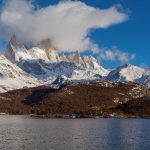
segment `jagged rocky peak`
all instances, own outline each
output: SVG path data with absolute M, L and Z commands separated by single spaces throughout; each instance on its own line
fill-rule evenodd
M 87 68 L 100 69 L 100 67 L 99 63 L 94 57 L 90 55 L 91 56 L 84 56 L 83 59 L 84 64 Z
M 68 60 L 69 58 L 71 62 L 73 60 L 75 64 L 80 64 L 81 63 L 81 59 L 79 51 L 74 51 L 76 52 L 72 52 L 68 57 Z
M 54 49 L 49 49 L 47 52 L 46 50 L 47 54 L 47 55 L 50 61 L 52 62 L 56 62 L 60 61 L 59 55 L 58 54 L 56 50 Z
M 24 45 L 22 45 L 17 42 L 17 38 L 16 35 L 13 35 L 10 39 L 9 44 L 8 42 L 8 46 L 18 48 L 24 47 Z
M 59 55 L 57 50 L 54 48 L 52 48 L 52 45 L 50 40 L 44 40 L 33 45 L 35 46 L 29 49 L 25 48 L 25 46 L 17 44 L 16 36 L 12 36 L 12 37 L 5 52 L 5 56 L 11 61 L 13 62 L 17 62 L 17 63 L 23 60 L 37 60 L 41 59 L 51 63 L 59 62 L 63 61 L 65 62 L 69 62 L 73 63 L 78 66 L 83 66 L 84 68 L 95 69 L 100 69 L 101 67 L 96 59 L 92 56 L 87 56 L 81 57 L 79 51 L 72 52 L 66 55 Z
M 66 55 L 62 54 L 61 56 L 60 54 L 60 61 L 71 62 L 72 62 L 77 65 L 81 64 L 82 59 L 81 59 L 79 51 L 74 51 L 76 52 L 72 52 Z
M 45 49 L 42 49 L 38 47 L 33 47 L 30 49 L 28 49 L 28 52 L 31 57 L 31 59 L 32 59 L 36 60 L 37 58 L 37 60 L 40 59 L 50 63 L 54 63 L 59 61 L 59 57 L 57 51 L 54 49 L 47 49 L 49 50 Z
M 55 49 L 49 48 L 48 50 L 48 44 L 45 42 L 40 45 L 41 44 L 37 44 L 37 46 L 33 46 L 32 48 L 28 49 L 23 45 L 18 44 L 16 38 L 16 37 L 17 36 L 13 35 L 5 51 L 5 54 L 4 54 L 6 57 L 7 58 L 12 62 L 18 63 L 22 61 L 29 60 L 36 60 L 41 59 L 47 61 L 53 62 L 57 62 L 59 59 L 59 57 Z M 44 45 L 45 43 L 45 47 Z
M 46 39 L 46 40 L 41 41 L 37 43 L 36 42 L 36 47 L 38 47 L 44 51 L 45 51 L 46 54 L 48 59 L 51 61 L 49 62 L 58 62 L 59 60 L 59 56 L 56 48 L 53 47 L 50 39 Z
M 46 40 L 33 45 L 35 46 L 29 49 L 28 49 L 23 46 L 18 45 L 16 41 L 16 37 L 13 37 L 9 45 L 5 53 L 5 56 L 12 62 L 14 62 L 21 68 L 25 71 L 35 76 L 39 79 L 41 79 L 45 81 L 45 78 L 50 79 L 54 79 L 59 75 L 67 75 L 65 76 L 75 79 L 75 78 L 82 79 L 82 78 L 91 79 L 93 76 L 95 79 L 95 75 L 106 76 L 109 72 L 109 71 L 103 68 L 96 59 L 92 56 L 85 56 L 81 57 L 79 51 L 72 52 L 65 54 L 58 54 L 58 50 L 51 48 L 51 44 L 49 40 Z M 64 64 L 66 65 L 61 65 Z
M 14 58 L 16 57 L 15 54 L 15 50 L 17 46 L 16 37 L 14 34 L 11 38 L 7 47 L 4 54 L 6 57 L 7 58 L 13 62 L 15 62 L 16 59 Z
M 76 52 L 71 52 L 70 54 L 66 55 L 61 55 L 60 58 L 61 61 L 72 62 L 78 66 L 82 66 L 84 68 L 97 70 L 102 69 L 102 68 L 99 63 L 93 56 L 89 55 L 90 56 L 85 56 L 81 57 L 79 51 L 74 51 Z
M 24 45 L 18 44 L 16 38 L 16 37 L 14 34 L 11 38 L 9 43 L 4 53 L 5 57 L 11 61 L 11 62 L 16 63 L 20 62 L 22 60 L 29 59 L 31 58 L 28 54 L 27 50 Z
M 16 39 L 16 37 L 17 36 L 13 35 L 10 40 L 9 45 L 18 46 Z

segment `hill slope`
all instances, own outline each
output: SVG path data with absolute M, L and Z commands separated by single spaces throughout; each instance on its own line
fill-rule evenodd
M 98 81 L 93 82 L 79 83 L 72 83 L 64 84 L 60 86 L 52 85 L 26 89 L 12 91 L 5 93 L 0 94 L 0 112 L 4 112 L 12 114 L 27 114 L 31 113 L 40 114 L 50 114 L 54 115 L 63 114 L 68 114 L 79 113 L 85 116 L 96 115 L 103 116 L 111 116 L 113 112 L 112 109 L 116 107 L 121 104 L 129 102 L 137 98 L 143 97 L 145 91 L 143 87 L 139 85 L 134 83 L 121 84 L 115 84 L 110 82 Z

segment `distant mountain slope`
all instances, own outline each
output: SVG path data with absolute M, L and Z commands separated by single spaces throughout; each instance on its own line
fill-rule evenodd
M 10 90 L 19 89 L 25 87 L 32 87 L 39 86 L 41 83 L 35 78 L 25 72 L 16 65 L 11 62 L 2 55 L 0 55 L 0 92 L 4 92 Z
M 106 78 L 106 80 L 110 80 L 116 82 L 125 82 L 130 81 L 139 83 L 144 85 L 149 88 L 150 86 L 150 81 L 149 79 L 150 75 L 150 71 L 147 69 L 142 68 L 135 66 L 134 66 L 130 64 L 125 64 L 127 65 L 124 65 L 120 67 L 117 68 L 110 72 Z

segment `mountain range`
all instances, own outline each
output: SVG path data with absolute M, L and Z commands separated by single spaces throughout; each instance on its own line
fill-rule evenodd
M 92 80 L 107 80 L 115 82 L 136 82 L 143 85 L 147 88 L 150 88 L 150 68 L 143 68 L 129 64 L 126 64 L 110 71 L 102 67 L 98 61 L 94 57 L 90 55 L 81 57 L 78 51 L 67 53 L 60 53 L 55 49 L 47 47 L 49 41 L 47 40 L 43 41 L 35 46 L 28 48 L 24 45 L 18 44 L 15 36 L 13 36 L 10 41 L 4 53 L 0 55 L 0 92 L 5 92 L 11 90 L 23 88 L 34 87 L 47 84 L 61 84 L 69 81 L 76 82 L 80 82 Z

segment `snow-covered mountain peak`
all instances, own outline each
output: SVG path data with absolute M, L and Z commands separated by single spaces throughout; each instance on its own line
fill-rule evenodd
M 100 66 L 98 62 L 94 57 L 90 55 L 91 56 L 84 56 L 83 59 L 84 63 L 87 68 L 98 69 L 100 69 Z
M 18 63 L 22 61 L 29 60 L 37 60 L 41 59 L 48 62 L 53 62 L 51 63 L 59 61 L 59 57 L 55 49 L 52 49 L 48 48 L 50 49 L 43 48 L 43 49 L 40 47 L 33 47 L 29 49 L 28 49 L 23 45 L 18 44 L 16 38 L 16 36 L 12 36 L 12 37 L 5 51 L 5 55 L 10 61 L 14 63 Z
M 150 89 L 150 69 L 146 69 L 131 65 L 132 64 L 126 64 L 111 71 L 111 72 L 101 66 L 97 59 L 90 55 L 81 57 L 79 51 L 72 52 L 68 53 L 59 54 L 59 51 L 55 49 L 50 47 L 51 45 L 50 41 L 46 40 L 38 44 L 33 47 L 28 49 L 23 45 L 17 43 L 16 36 L 12 36 L 12 37 L 5 51 L 4 55 L 0 54 L 0 92 L 4 92 L 9 90 L 21 88 L 26 87 L 37 86 L 41 84 L 50 84 L 48 83 L 62 84 L 68 81 L 81 81 L 85 80 L 87 81 L 100 79 L 103 80 L 103 79 L 110 80 L 116 82 L 121 82 L 132 81 L 137 82 L 144 85 Z
M 145 69 L 129 64 L 126 64 L 122 66 L 117 68 L 117 69 L 114 70 L 109 73 L 106 79 L 118 82 L 130 81 L 134 81 L 139 79 L 142 78 L 143 74 L 145 73 Z
M 5 52 L 5 56 L 12 62 L 15 63 L 25 71 L 39 78 L 39 74 L 40 75 L 40 79 L 42 78 L 43 80 L 43 74 L 50 79 L 48 76 L 54 76 L 50 78 L 56 79 L 55 78 L 59 75 L 64 75 L 68 77 L 73 77 L 74 79 L 78 73 L 78 79 L 86 78 L 84 77 L 89 78 L 99 76 L 105 76 L 110 72 L 101 66 L 100 66 L 99 62 L 92 56 L 85 56 L 81 57 L 79 51 L 72 52 L 68 54 L 58 54 L 58 50 L 51 48 L 50 47 L 51 44 L 49 40 L 46 40 L 37 44 L 37 46 L 35 46 L 29 49 L 25 48 L 25 46 L 19 45 L 16 40 L 16 38 L 14 35 L 11 39 Z M 61 62 L 66 62 L 64 63 Z M 81 72 L 79 73 L 76 72 Z
M 60 60 L 60 61 L 71 62 L 75 64 L 76 66 L 80 66 L 82 63 L 82 59 L 79 52 L 77 51 L 73 51 L 75 52 L 72 52 L 68 54 L 64 55 L 66 54 L 62 54 L 59 56 Z
M 144 69 L 136 66 L 134 66 L 130 64 L 127 64 L 129 65 L 125 65 L 127 66 L 123 68 L 120 70 L 120 75 L 124 76 L 126 79 L 126 81 L 133 81 L 137 79 L 142 77 L 142 76 L 145 71 Z
M 16 40 L 16 36 L 15 35 L 13 36 L 12 37 L 6 49 L 4 54 L 6 58 L 10 60 L 11 62 L 15 63 L 25 59 L 31 59 L 30 55 L 28 54 L 27 50 L 24 45 L 19 45 Z
M 5 92 L 5 91 L 17 89 L 25 87 L 32 87 L 36 86 L 41 85 L 41 82 L 39 81 L 35 78 L 25 72 L 20 68 L 16 65 L 9 61 L 4 55 L 0 55 L 0 92 Z

